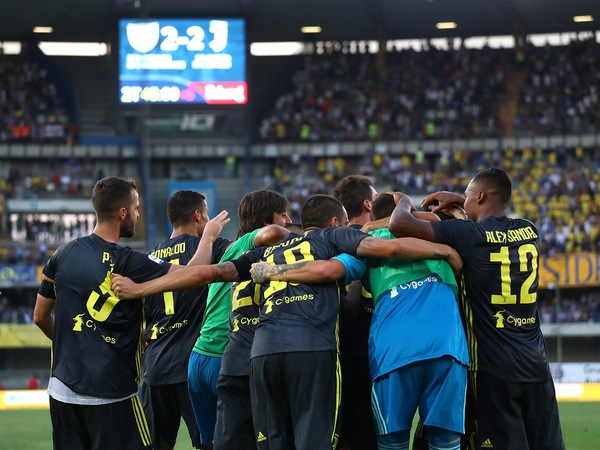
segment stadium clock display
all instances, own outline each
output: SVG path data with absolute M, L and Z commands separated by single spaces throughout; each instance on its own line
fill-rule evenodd
M 122 19 L 119 23 L 119 101 L 124 104 L 148 103 L 163 104 L 245 104 L 247 100 L 245 28 L 244 19 Z

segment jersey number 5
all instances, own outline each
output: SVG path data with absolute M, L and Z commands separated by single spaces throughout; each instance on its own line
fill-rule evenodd
M 535 303 L 537 299 L 537 292 L 531 292 L 531 288 L 536 278 L 538 271 L 538 255 L 537 248 L 532 244 L 525 244 L 518 247 L 518 262 L 513 264 L 518 264 L 518 272 L 529 272 L 529 274 L 520 286 L 519 297 L 511 291 L 511 261 L 509 255 L 509 247 L 503 245 L 498 252 L 490 253 L 490 261 L 501 263 L 500 269 L 501 277 L 501 294 L 493 294 L 491 297 L 491 304 L 519 304 Z M 531 267 L 528 265 L 531 260 Z

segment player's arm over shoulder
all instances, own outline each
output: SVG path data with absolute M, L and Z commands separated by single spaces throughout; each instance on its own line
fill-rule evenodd
M 343 263 L 335 259 L 328 260 L 315 260 L 300 262 L 292 264 L 271 265 L 264 262 L 255 263 L 250 270 L 253 281 L 260 284 L 270 281 L 281 281 L 301 283 L 324 283 L 334 281 L 345 276 L 346 270 Z
M 255 247 L 260 247 L 265 246 L 272 245 L 287 237 L 291 231 L 279 225 L 271 224 L 263 227 L 257 233 L 254 238 L 254 243 Z

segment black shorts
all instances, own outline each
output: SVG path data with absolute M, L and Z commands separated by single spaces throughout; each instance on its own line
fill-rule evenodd
M 483 450 L 488 449 L 518 450 L 541 449 L 565 450 L 565 446 L 562 434 L 553 380 L 549 377 L 547 382 L 527 383 L 517 383 L 504 381 L 486 372 L 478 371 L 476 381 L 477 399 L 476 403 L 478 424 L 477 447 Z
M 113 403 L 102 405 L 77 405 L 60 402 L 50 397 L 50 410 L 53 432 L 53 443 L 55 449 L 78 449 L 83 450 L 100 449 L 123 450 L 143 450 L 151 448 L 151 438 L 140 399 L 136 396 L 132 398 Z
M 176 440 L 180 425 L 180 421 L 182 417 L 187 426 L 192 444 L 195 448 L 200 448 L 200 436 L 186 382 L 183 383 L 153 386 L 142 383 L 142 403 L 148 422 L 154 448 L 171 448 L 175 446 Z
M 213 445 L 214 450 L 250 450 L 256 447 L 256 438 L 253 427 L 250 397 L 249 376 L 228 376 L 220 374 L 217 381 L 217 400 L 216 422 Z
M 368 357 L 346 357 L 342 355 L 340 359 L 342 372 L 342 409 L 340 442 L 337 448 L 346 448 L 354 450 L 378 450 L 371 406 L 371 382 L 368 361 Z
M 295 450 L 326 450 L 335 448 L 339 437 L 338 427 L 341 397 L 341 374 L 337 351 L 325 351 L 280 353 L 253 358 L 250 363 L 250 388 L 253 420 L 258 449 L 281 448 L 295 448 Z

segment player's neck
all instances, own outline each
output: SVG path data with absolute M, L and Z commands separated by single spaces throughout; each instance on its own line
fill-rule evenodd
M 192 224 L 187 224 L 189 225 L 186 225 L 174 228 L 170 237 L 172 239 L 185 234 L 193 236 L 198 236 L 198 230 L 196 226 Z
M 481 221 L 489 217 L 495 217 L 500 218 L 506 216 L 506 209 L 502 207 L 490 207 L 478 213 L 477 218 L 477 222 Z
M 348 225 L 360 225 L 361 227 L 371 220 L 370 214 L 368 211 L 356 216 L 351 219 L 349 219 Z
M 107 242 L 118 243 L 120 236 L 120 228 L 118 224 L 116 225 L 109 223 L 98 223 L 92 232 Z

